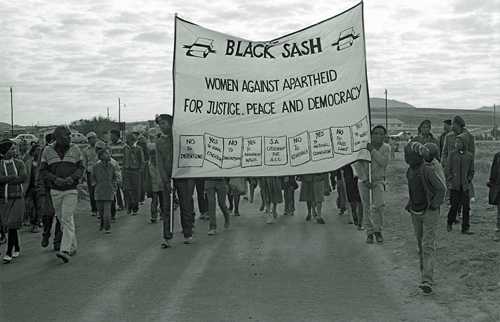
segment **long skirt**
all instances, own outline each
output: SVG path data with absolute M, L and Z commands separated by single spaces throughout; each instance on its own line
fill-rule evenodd
M 25 211 L 25 203 L 24 198 L 18 198 L 14 199 L 8 199 L 6 203 L 5 200 L 0 201 L 0 226 L 2 226 L 6 229 L 19 229 L 22 227 L 23 219 Z
M 259 179 L 260 188 L 264 197 L 264 203 L 273 203 L 277 204 L 283 202 L 282 185 L 282 179 L 279 177 L 264 177 Z

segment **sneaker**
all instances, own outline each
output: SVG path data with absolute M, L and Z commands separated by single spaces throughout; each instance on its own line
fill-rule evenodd
M 369 244 L 373 244 L 374 242 L 374 238 L 373 234 L 368 234 L 370 235 L 367 235 L 366 243 Z
M 186 237 L 185 236 L 184 241 L 183 243 L 187 245 L 192 244 L 193 242 L 193 237 Z
M 235 211 L 234 214 L 234 216 L 240 216 L 240 215 L 239 211 Z
M 8 255 L 5 255 L 3 258 L 3 263 L 6 264 L 11 263 L 12 259 L 12 257 Z
M 216 230 L 215 229 L 211 229 L 208 231 L 208 235 L 211 236 L 212 236 L 216 235 Z
M 49 237 L 45 235 L 42 236 L 41 247 L 45 248 L 48 247 L 49 243 Z
M 376 241 L 378 244 L 382 244 L 384 241 L 383 237 L 381 232 L 377 232 L 379 233 L 375 233 L 375 237 Z
M 161 248 L 166 249 L 166 248 L 170 248 L 171 246 L 169 240 L 164 239 L 162 243 L 161 244 Z
M 58 251 L 55 256 L 63 261 L 63 263 L 68 263 L 70 259 L 70 257 L 69 253 L 65 252 Z
M 346 210 L 345 209 L 341 209 L 339 213 L 337 214 L 340 216 L 344 215 L 344 214 Z
M 16 258 L 20 256 L 20 252 L 18 251 L 14 251 L 12 254 L 12 258 Z
M 272 215 L 272 214 L 269 213 L 265 216 L 267 216 L 266 223 L 267 224 L 274 224 L 275 221 Z
M 319 224 L 325 224 L 325 223 L 324 219 L 320 216 L 317 216 L 316 218 L 316 222 Z
M 473 196 L 470 200 L 470 203 L 475 203 L 476 202 L 476 198 L 474 197 Z
M 424 282 L 420 284 L 419 287 L 423 292 L 426 295 L 432 294 L 433 291 L 432 288 L 431 284 L 427 282 Z

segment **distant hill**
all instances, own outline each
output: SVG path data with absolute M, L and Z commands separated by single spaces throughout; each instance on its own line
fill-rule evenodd
M 493 112 L 493 106 L 484 106 L 478 109 L 476 110 L 482 111 L 486 111 Z M 500 105 L 496 105 L 496 111 L 499 112 L 500 112 Z
M 416 109 L 416 107 L 407 103 L 394 100 L 388 99 L 387 103 L 388 109 L 391 108 L 403 108 Z M 385 109 L 385 99 L 383 98 L 372 97 L 371 99 L 370 97 L 370 107 L 373 109 L 381 109 L 381 108 Z

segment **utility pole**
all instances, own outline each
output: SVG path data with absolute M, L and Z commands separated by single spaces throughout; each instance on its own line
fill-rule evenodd
M 107 107 L 107 119 L 109 120 L 110 119 L 109 112 L 109 107 Z
M 494 104 L 493 107 L 493 135 L 495 141 L 497 137 L 497 133 L 496 118 L 496 104 Z
M 121 121 L 121 105 L 120 98 L 118 98 L 118 108 L 119 106 L 118 113 L 118 120 L 119 126 L 120 136 L 122 136 Z
M 388 122 L 388 108 L 387 93 L 387 89 L 385 89 L 385 121 L 386 129 L 387 133 L 389 133 Z
M 13 90 L 11 86 L 10 89 L 10 93 L 11 111 L 11 136 L 14 137 L 14 125 L 13 108 Z

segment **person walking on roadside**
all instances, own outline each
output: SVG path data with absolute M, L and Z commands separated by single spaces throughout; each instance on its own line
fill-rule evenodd
M 495 205 L 497 209 L 496 228 L 495 232 L 494 241 L 500 241 L 500 151 L 494 155 L 494 156 L 490 172 L 489 180 L 487 183 L 489 190 L 489 205 Z
M 123 179 L 123 185 L 128 214 L 137 215 L 139 210 L 140 191 L 142 170 L 144 167 L 144 157 L 141 148 L 135 145 L 137 139 L 135 134 L 129 133 L 126 137 L 126 144 L 123 150 L 123 165 L 122 169 Z
M 261 195 L 262 197 L 266 215 L 266 224 L 273 224 L 278 217 L 277 208 L 277 204 L 281 203 L 283 202 L 282 185 L 282 177 L 271 176 L 273 177 L 260 177 L 260 183 Z
M 114 196 L 114 200 L 111 204 L 111 220 L 113 223 L 116 219 L 116 191 L 118 190 L 117 186 L 121 186 L 122 184 L 122 176 L 120 167 L 117 161 L 110 157 L 109 163 L 112 165 L 115 174 L 114 175 L 116 179 L 115 187 L 116 189 L 113 195 Z M 99 155 L 100 151 L 105 150 L 107 150 L 110 155 L 110 152 L 106 145 L 103 141 L 98 141 L 95 146 L 96 154 Z M 95 185 L 95 182 L 92 182 L 93 185 Z M 98 219 L 101 220 L 100 216 Z
M 94 187 L 91 183 L 92 170 L 96 163 L 99 161 L 97 155 L 96 151 L 95 146 L 97 142 L 97 136 L 95 132 L 89 132 L 87 135 L 88 145 L 83 151 L 83 163 L 85 170 L 85 177 L 87 184 L 89 195 L 92 216 L 96 216 L 97 212 L 97 208 L 94 193 Z
M 163 192 L 164 186 L 162 183 L 157 162 L 156 143 L 151 143 L 148 148 L 149 156 L 149 162 L 147 165 L 147 171 L 145 177 L 145 187 L 147 195 L 151 200 L 151 205 L 150 210 L 151 214 L 150 223 L 156 223 L 158 219 L 158 211 L 160 211 L 160 218 L 165 218 L 165 212 L 170 210 L 165 209 L 165 198 L 162 197 L 164 193 Z
M 375 239 L 380 245 L 384 241 L 382 232 L 383 228 L 383 213 L 385 208 L 384 195 L 384 190 L 386 169 L 389 161 L 390 153 L 390 146 L 383 141 L 388 131 L 382 125 L 377 125 L 371 131 L 371 138 L 372 142 L 367 144 L 367 149 L 371 155 L 371 178 L 370 175 L 370 162 L 365 160 L 361 160 L 354 163 L 354 166 L 359 178 L 358 185 L 363 207 L 364 220 L 367 236 L 366 243 L 373 244 Z
M 444 202 L 446 191 L 446 181 L 444 177 L 444 172 L 441 165 L 438 160 L 439 154 L 439 147 L 433 143 L 427 143 L 423 145 L 418 142 L 410 142 L 405 148 L 405 160 L 409 166 L 407 172 L 407 176 L 409 192 L 409 202 L 405 208 L 411 215 L 417 242 L 419 255 L 421 278 L 421 283 L 419 286 L 425 294 L 431 294 L 434 281 L 434 260 L 436 245 L 436 233 L 440 212 L 440 206 Z
M 25 211 L 25 205 L 23 188 L 23 184 L 27 178 L 24 161 L 15 158 L 17 146 L 10 140 L 0 141 L 0 155 L 4 156 L 0 163 L 0 225 L 7 229 L 8 235 L 7 249 L 6 254 L 3 258 L 3 262 L 7 264 L 12 262 L 13 258 L 17 258 L 20 254 L 20 244 L 18 232 L 22 225 Z
M 324 200 L 326 186 L 324 181 L 328 181 L 328 173 L 321 173 L 319 174 L 309 174 L 300 176 L 301 183 L 299 200 L 307 203 L 308 210 L 308 214 L 306 218 L 306 222 L 311 220 L 311 211 L 313 216 L 318 224 L 326 224 L 322 216 L 322 204 Z
M 283 188 L 284 210 L 284 215 L 288 215 L 293 216 L 295 211 L 295 190 L 297 190 L 299 186 L 296 180 L 295 176 L 285 176 L 283 179 Z
M 105 232 L 107 234 L 111 234 L 111 207 L 116 189 L 117 184 L 119 179 L 116 174 L 115 167 L 110 163 L 111 159 L 110 154 L 107 149 L 99 149 L 98 154 L 99 161 L 94 165 L 92 171 L 91 180 L 95 193 L 96 204 L 100 219 L 100 230 Z
M 474 159 L 472 154 L 465 148 L 467 140 L 466 135 L 463 134 L 456 136 L 456 149 L 449 155 L 446 169 L 445 171 L 450 190 L 451 206 L 448 215 L 448 219 L 447 228 L 448 232 L 452 232 L 452 226 L 456 218 L 460 207 L 462 210 L 462 234 L 472 235 L 473 234 L 470 230 L 470 220 L 469 216 L 470 212 L 470 188 L 472 180 L 474 176 Z
M 74 214 L 76 210 L 78 194 L 77 186 L 83 175 L 84 170 L 81 152 L 77 145 L 71 143 L 70 131 L 67 127 L 59 126 L 54 130 L 55 143 L 47 146 L 42 153 L 41 164 L 41 174 L 49 188 L 56 215 L 61 222 L 63 233 L 60 250 L 55 255 L 65 263 L 69 262 L 71 256 L 76 254 L 77 246 L 77 241 L 74 220 Z
M 36 178 L 39 171 L 39 161 L 42 148 L 37 144 L 33 144 L 24 161 L 26 172 L 26 180 L 23 184 L 23 188 L 26 207 L 26 214 L 29 219 L 31 226 L 31 233 L 38 233 L 39 231 L 41 220 L 41 206 L 36 183 Z
M 207 197 L 208 205 L 209 226 L 208 235 L 211 236 L 216 235 L 217 231 L 216 212 L 216 200 L 219 207 L 223 214 L 225 222 L 224 223 L 224 228 L 228 229 L 230 225 L 230 214 L 228 209 L 226 205 L 227 185 L 224 178 L 207 178 L 205 181 L 205 188 Z
M 108 147 L 111 152 L 111 158 L 117 161 L 120 169 L 123 169 L 123 160 L 124 156 L 123 154 L 125 145 L 120 138 L 121 134 L 119 130 L 114 129 L 110 131 L 110 136 L 111 142 L 108 143 Z M 122 185 L 118 185 L 116 193 L 116 203 L 119 211 L 125 209 L 124 198 L 123 193 L 123 189 Z
M 55 211 L 50 193 L 50 189 L 41 175 L 41 158 L 44 150 L 48 145 L 53 144 L 55 139 L 53 133 L 50 133 L 45 136 L 45 141 L 46 143 L 38 160 L 39 167 L 35 178 L 37 189 L 37 194 L 39 197 L 39 203 L 41 206 L 41 214 L 43 229 L 41 245 L 44 249 L 49 245 L 49 241 L 54 220 L 54 218 L 56 222 L 54 230 L 53 249 L 55 251 L 59 251 L 62 238 L 62 230 L 60 220 L 55 215 Z
M 364 230 L 363 223 L 363 208 L 359 191 L 358 184 L 358 177 L 354 175 L 354 173 L 351 165 L 349 164 L 336 171 L 342 172 L 342 177 L 344 181 L 345 190 L 346 190 L 347 199 L 350 205 L 351 211 L 352 222 L 357 228 L 360 231 Z

